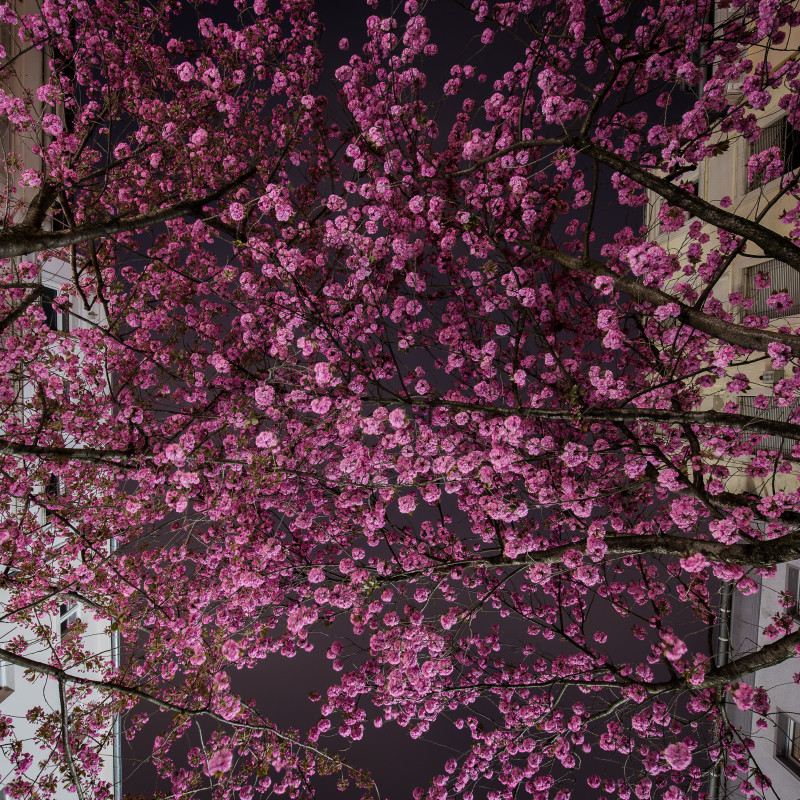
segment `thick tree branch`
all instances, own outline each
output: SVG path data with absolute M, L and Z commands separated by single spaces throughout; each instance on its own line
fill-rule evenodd
M 669 202 L 692 215 L 721 229 L 750 241 L 759 246 L 765 254 L 783 262 L 800 272 L 800 248 L 785 236 L 745 217 L 718 207 L 692 194 L 674 183 L 583 137 L 574 137 L 572 144 L 583 152 L 654 192 Z
M 33 304 L 41 297 L 44 292 L 44 287 L 37 286 L 12 310 L 0 321 L 0 333 L 11 325 Z
M 742 677 L 747 674 L 779 664 L 789 658 L 796 657 L 798 653 L 797 649 L 800 644 L 800 629 L 764 646 L 753 652 L 742 656 L 708 673 L 701 688 L 708 688 L 725 685 Z
M 700 685 L 690 687 L 695 691 L 712 688 L 718 688 L 734 682 L 748 674 L 777 665 L 788 659 L 796 656 L 800 640 L 800 629 L 776 641 L 765 645 L 756 651 L 740 657 L 722 666 L 711 669 Z M 441 693 L 454 694 L 475 689 L 486 689 L 495 691 L 540 688 L 558 685 L 590 687 L 600 689 L 616 689 L 639 686 L 652 695 L 683 690 L 687 688 L 687 681 L 682 677 L 659 683 L 643 683 L 634 679 L 622 681 L 604 681 L 591 678 L 582 681 L 579 677 L 572 678 L 555 677 L 536 682 L 527 682 L 516 684 L 500 684 L 486 683 L 472 684 L 439 690 Z M 617 702 L 627 702 L 623 699 Z
M 607 548 L 603 561 L 633 555 L 657 555 L 676 558 L 683 558 L 695 555 L 704 555 L 710 562 L 747 565 L 755 567 L 772 565 L 800 558 L 800 534 L 793 533 L 777 539 L 759 542 L 727 544 L 714 540 L 703 540 L 671 535 L 645 536 L 626 534 L 606 537 L 603 541 Z M 449 560 L 379 578 L 379 583 L 388 583 L 420 577 L 431 574 L 446 573 L 457 567 L 467 568 L 488 567 L 514 568 L 539 564 L 560 565 L 573 553 L 586 554 L 588 544 L 585 540 L 556 546 L 540 551 L 531 551 L 515 557 L 509 557 L 501 553 L 486 555 L 477 554 L 475 558 L 456 561 Z
M 672 303 L 678 304 L 679 312 L 678 319 L 697 330 L 733 345 L 754 351 L 765 352 L 770 344 L 776 343 L 788 346 L 795 357 L 800 357 L 800 336 L 786 334 L 771 330 L 761 330 L 726 321 L 707 314 L 681 302 L 673 296 L 657 288 L 646 286 L 634 280 L 617 275 L 602 263 L 589 258 L 580 258 L 529 243 L 528 247 L 535 256 L 548 259 L 572 271 L 613 278 L 615 288 L 639 302 L 645 302 L 657 307 Z
M 56 231 L 42 231 L 36 226 L 23 222 L 0 231 L 0 258 L 24 255 L 32 252 L 57 249 L 99 238 L 148 228 L 160 223 L 186 215 L 199 213 L 203 207 L 219 199 L 257 173 L 257 167 L 252 167 L 243 173 L 205 196 L 167 206 L 158 210 L 126 217 L 115 217 L 74 227 L 70 230 Z
M 44 183 L 28 206 L 26 213 L 23 219 L 19 224 L 22 228 L 35 229 L 40 229 L 48 211 L 56 198 L 58 193 L 54 187 L 46 183 Z
M 722 666 L 714 668 L 707 672 L 704 681 L 696 689 L 718 688 L 741 679 L 745 675 L 767 668 L 775 666 L 790 658 L 797 656 L 797 649 L 800 644 L 800 629 L 745 655 L 733 660 Z M 686 688 L 686 683 L 683 677 L 662 683 L 646 685 L 645 688 L 652 694 L 674 691 Z
M 13 442 L 0 437 L 0 455 L 27 455 L 58 460 L 72 460 L 94 462 L 107 459 L 126 458 L 136 455 L 134 449 L 108 449 L 77 447 L 42 446 Z
M 530 419 L 588 422 L 625 423 L 649 422 L 668 425 L 674 424 L 731 428 L 749 433 L 800 440 L 800 424 L 714 411 L 680 411 L 668 409 L 634 408 L 613 408 L 581 407 L 557 409 L 524 407 L 520 408 L 477 405 L 465 402 L 409 396 L 390 400 L 364 398 L 369 402 L 391 405 L 401 404 L 421 408 L 448 408 L 455 411 L 477 412 L 494 416 L 507 417 L 518 416 Z
M 718 207 L 685 190 L 671 181 L 595 143 L 585 135 L 565 136 L 558 138 L 545 138 L 537 140 L 516 142 L 472 163 L 468 167 L 454 173 L 450 177 L 466 175 L 517 150 L 536 149 L 543 147 L 568 147 L 585 154 L 626 176 L 688 213 L 723 230 L 746 239 L 759 246 L 765 254 L 788 264 L 800 272 L 800 247 L 781 234 L 745 217 Z

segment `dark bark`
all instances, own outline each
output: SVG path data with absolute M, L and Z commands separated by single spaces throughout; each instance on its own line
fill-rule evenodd
M 616 288 L 638 302 L 648 303 L 656 307 L 675 302 L 680 310 L 678 319 L 693 328 L 717 339 L 745 349 L 766 353 L 769 345 L 775 343 L 786 345 L 790 348 L 794 356 L 800 357 L 800 336 L 782 333 L 772 330 L 761 330 L 726 321 L 705 313 L 683 303 L 667 293 L 654 287 L 648 287 L 632 279 L 619 276 L 602 263 L 589 258 L 578 258 L 530 243 L 528 247 L 535 256 L 547 259 L 573 271 L 612 278 Z
M 524 149 L 540 149 L 544 147 L 568 147 L 586 155 L 630 178 L 642 186 L 652 191 L 673 205 L 714 226 L 752 242 L 760 247 L 765 254 L 784 262 L 800 272 L 800 247 L 784 236 L 753 221 L 714 205 L 692 194 L 668 179 L 660 176 L 655 172 L 602 147 L 584 135 L 565 135 L 558 138 L 551 138 L 529 141 L 520 141 L 498 150 L 490 156 L 471 163 L 469 167 L 454 173 L 453 177 L 469 174 L 509 153 Z
M 55 446 L 42 446 L 12 442 L 4 438 L 0 438 L 0 454 L 6 455 L 35 456 L 57 460 L 100 461 L 108 459 L 124 458 L 136 455 L 133 450 L 89 448 L 85 447 L 78 447 L 74 448 Z
M 0 333 L 14 323 L 44 292 L 44 287 L 37 286 L 12 310 L 0 321 Z M 1 288 L 7 288 L 4 286 Z
M 714 411 L 680 411 L 665 409 L 637 408 L 589 408 L 578 406 L 560 409 L 523 407 L 507 408 L 440 399 L 428 399 L 414 396 L 406 398 L 399 397 L 395 400 L 385 400 L 365 398 L 367 402 L 407 405 L 424 408 L 447 408 L 457 411 L 475 412 L 502 417 L 518 416 L 530 419 L 574 421 L 577 425 L 582 422 L 619 423 L 634 424 L 638 422 L 649 422 L 668 425 L 676 424 L 698 426 L 709 426 L 739 430 L 749 433 L 800 440 L 800 424 Z
M 788 659 L 798 655 L 797 649 L 800 644 L 800 629 L 764 646 L 753 652 L 733 660 L 728 663 L 709 672 L 700 688 L 707 688 L 718 687 L 737 680 L 750 673 L 777 665 Z
M 747 654 L 733 660 L 722 666 L 713 668 L 707 672 L 704 681 L 695 689 L 719 688 L 738 681 L 745 676 L 756 671 L 775 666 L 789 659 L 797 656 L 800 643 L 800 630 L 798 630 Z M 644 685 L 650 694 L 658 694 L 688 688 L 685 679 L 681 678 L 657 684 Z
M 785 236 L 749 219 L 716 206 L 692 194 L 671 181 L 584 138 L 576 137 L 565 137 L 565 142 L 654 192 L 673 205 L 686 211 L 693 216 L 718 228 L 743 238 L 759 246 L 764 254 L 784 262 L 800 272 L 800 248 Z
M 633 555 L 656 555 L 675 558 L 684 558 L 699 554 L 704 556 L 711 562 L 763 567 L 800 558 L 800 534 L 793 533 L 777 539 L 759 542 L 727 544 L 714 540 L 706 540 L 671 535 L 647 536 L 628 534 L 609 536 L 604 539 L 607 550 L 601 564 L 611 560 Z M 412 579 L 433 573 L 448 572 L 457 567 L 466 568 L 486 567 L 497 568 L 532 566 L 538 564 L 561 564 L 570 552 L 586 553 L 587 544 L 585 540 L 556 546 L 540 551 L 531 551 L 513 558 L 497 553 L 483 555 L 477 554 L 475 558 L 456 561 L 433 562 L 429 566 L 380 578 L 379 583 L 393 583 L 400 580 Z
M 252 167 L 236 178 L 205 196 L 170 205 L 155 211 L 124 217 L 115 217 L 74 227 L 70 230 L 58 231 L 42 231 L 37 226 L 22 222 L 0 231 L 0 258 L 19 256 L 34 252 L 53 250 L 86 242 L 91 240 L 144 229 L 163 222 L 183 216 L 201 213 L 204 206 L 216 201 L 257 173 L 257 167 Z

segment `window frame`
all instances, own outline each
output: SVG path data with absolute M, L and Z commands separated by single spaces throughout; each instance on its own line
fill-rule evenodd
M 800 720 L 795 715 L 779 710 L 777 715 L 776 724 L 775 758 L 798 777 L 800 777 Z
M 45 520 L 48 524 L 54 512 L 50 507 L 51 502 L 57 502 L 61 495 L 61 482 L 59 477 L 55 474 L 51 474 L 46 483 L 43 493 Z
M 6 661 L 0 660 L 0 704 L 10 697 L 15 692 L 15 682 L 14 665 Z
M 786 578 L 786 592 L 794 598 L 794 605 L 786 610 L 796 619 L 800 619 L 800 567 L 793 564 L 788 564 Z
M 78 602 L 69 598 L 65 598 L 59 607 L 59 635 L 62 642 L 68 639 L 72 634 L 71 630 L 79 620 L 79 607 Z
M 53 302 L 58 296 L 58 291 L 50 286 L 42 286 L 43 292 L 41 299 L 41 305 L 45 314 L 45 323 L 48 329 L 56 332 L 69 333 L 69 314 L 54 304 Z

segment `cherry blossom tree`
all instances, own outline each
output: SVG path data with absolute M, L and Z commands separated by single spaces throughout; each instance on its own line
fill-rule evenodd
M 770 645 L 725 661 L 713 635 L 725 621 L 720 585 L 748 595 L 780 563 L 800 557 L 798 355 L 796 331 L 751 313 L 752 299 L 721 295 L 721 280 L 738 254 L 758 253 L 800 269 L 797 180 L 778 146 L 753 155 L 749 173 L 776 178 L 779 187 L 751 214 L 697 196 L 683 177 L 739 140 L 759 138 L 757 113 L 776 97 L 792 132 L 800 121 L 800 64 L 786 56 L 800 22 L 791 2 L 688 3 L 557 0 L 451 4 L 468 44 L 458 64 L 443 63 L 420 3 L 367 8 L 352 40 L 322 59 L 319 18 L 311 0 L 206 3 L 46 0 L 34 15 L 0 11 L 20 43 L 45 55 L 49 78 L 27 98 L 2 93 L 3 114 L 42 169 L 21 169 L 21 154 L 7 154 L 2 269 L 2 558 L 10 600 L 3 616 L 47 645 L 5 641 L 0 658 L 59 682 L 61 709 L 42 715 L 41 737 L 80 798 L 109 796 L 98 777 L 98 739 L 118 713 L 132 734 L 161 709 L 171 720 L 153 745 L 154 763 L 179 797 L 209 786 L 218 797 L 311 796 L 317 775 L 336 772 L 369 794 L 380 789 L 338 753 L 378 724 L 395 724 L 419 738 L 439 719 L 451 719 L 472 741 L 418 796 L 563 799 L 594 794 L 673 800 L 704 794 L 710 774 L 722 769 L 755 798 L 770 786 L 726 712 L 726 698 L 768 723 L 768 687 L 745 685 L 743 675 L 797 656 L 800 634 L 789 607 L 769 625 Z M 320 720 L 308 731 L 280 730 L 230 687 L 232 673 L 324 647 L 333 670 L 319 690 Z M 115 666 L 79 637 L 51 642 L 39 621 L 68 595 L 123 637 L 125 658 Z M 56 258 L 70 274 L 54 304 L 79 324 L 62 334 L 46 326 L 38 276 Z M 753 367 L 769 363 L 786 374 L 758 402 L 787 410 L 777 419 L 738 413 Z M 4 717 L 3 734 L 20 767 L 12 793 L 31 795 L 23 775 L 33 752 Z M 655 198 L 661 233 L 685 232 L 685 247 L 668 247 L 637 216 Z M 785 224 L 778 232 L 764 220 L 777 203 Z M 792 300 L 776 286 L 769 303 L 779 310 Z

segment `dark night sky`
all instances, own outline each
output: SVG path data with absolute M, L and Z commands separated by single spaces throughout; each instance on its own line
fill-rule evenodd
M 352 763 L 369 769 L 379 786 L 382 798 L 410 798 L 414 787 L 427 785 L 448 758 L 462 754 L 470 738 L 460 733 L 448 722 L 442 720 L 425 738 L 413 740 L 393 722 L 377 729 L 371 724 L 375 713 L 368 715 L 364 740 L 351 744 L 333 735 L 326 745 L 343 755 Z M 311 654 L 300 653 L 292 659 L 273 657 L 251 672 L 233 674 L 233 682 L 244 697 L 255 697 L 262 712 L 278 727 L 292 727 L 304 732 L 319 719 L 319 705 L 308 701 L 308 691 L 315 690 L 324 694 L 327 685 L 336 679 L 326 656 L 326 634 L 319 634 L 315 650 Z M 474 36 L 481 31 L 455 0 L 432 0 L 420 4 L 433 32 L 432 39 L 439 47 L 439 54 L 427 61 L 426 68 L 432 78 L 427 90 L 433 95 L 449 74 L 452 63 L 464 63 L 464 54 L 476 50 Z M 378 10 L 369 9 L 364 0 L 320 0 L 318 6 L 326 28 L 322 43 L 326 59 L 325 80 L 330 82 L 335 68 L 346 62 L 365 40 L 365 19 L 371 14 L 385 15 L 389 4 L 382 2 Z M 154 713 L 153 720 L 132 744 L 123 743 L 124 791 L 133 795 L 152 796 L 156 788 L 163 791 L 170 787 L 156 781 L 147 761 L 152 751 L 152 737 L 157 734 L 160 722 Z M 342 795 L 335 790 L 335 778 L 322 778 L 319 782 L 319 797 L 340 797 L 347 800 L 361 796 L 361 791 L 352 790 Z M 624 214 L 630 214 L 627 224 L 639 225 L 641 211 L 615 207 L 615 218 L 608 222 L 614 231 L 626 224 Z M 495 77 L 490 63 L 480 63 L 480 55 L 476 66 L 489 74 L 489 81 L 481 87 L 488 92 Z M 351 45 L 349 53 L 340 52 L 337 42 L 347 36 Z M 447 118 L 440 119 L 441 136 L 446 138 Z M 331 98 L 335 97 L 331 84 L 321 89 Z M 514 62 L 507 59 L 501 67 L 506 68 Z M 394 2 L 401 12 L 403 2 Z M 508 48 L 501 53 L 510 58 Z M 455 106 L 444 114 L 455 112 Z
M 319 743 L 340 754 L 352 764 L 369 769 L 380 789 L 383 800 L 410 798 L 414 787 L 428 785 L 432 777 L 440 772 L 445 761 L 462 753 L 470 738 L 442 720 L 424 738 L 413 740 L 394 723 L 374 728 L 374 713 L 368 717 L 364 740 L 349 743 L 335 735 Z M 291 659 L 274 656 L 252 671 L 232 675 L 233 685 L 243 696 L 256 698 L 260 709 L 277 727 L 291 727 L 304 732 L 320 718 L 319 705 L 308 700 L 309 691 L 315 690 L 324 694 L 326 687 L 338 677 L 325 655 L 327 638 L 320 637 L 313 653 L 300 653 Z M 366 18 L 372 14 L 386 15 L 388 6 L 384 1 L 379 9 L 370 9 L 364 0 L 321 0 L 317 5 L 326 29 L 321 44 L 326 58 L 322 89 L 332 101 L 331 111 L 336 115 L 332 77 L 336 67 L 346 63 L 352 53 L 359 51 L 366 38 Z M 476 28 L 468 14 L 451 0 L 435 0 L 424 5 L 423 11 L 432 29 L 432 38 L 439 46 L 439 54 L 426 62 L 437 83 L 432 81 L 427 88 L 432 94 L 448 76 L 449 67 L 475 48 L 468 43 Z M 131 743 L 123 742 L 123 792 L 148 797 L 157 790 L 168 791 L 169 785 L 157 780 L 148 762 L 152 749 L 152 740 L 168 719 L 154 712 L 151 723 Z M 358 798 L 362 792 L 353 788 L 345 793 L 337 792 L 334 777 L 319 778 L 319 797 Z M 345 36 L 350 42 L 349 52 L 341 52 L 337 44 Z M 178 764 L 184 751 L 176 749 L 173 756 Z

